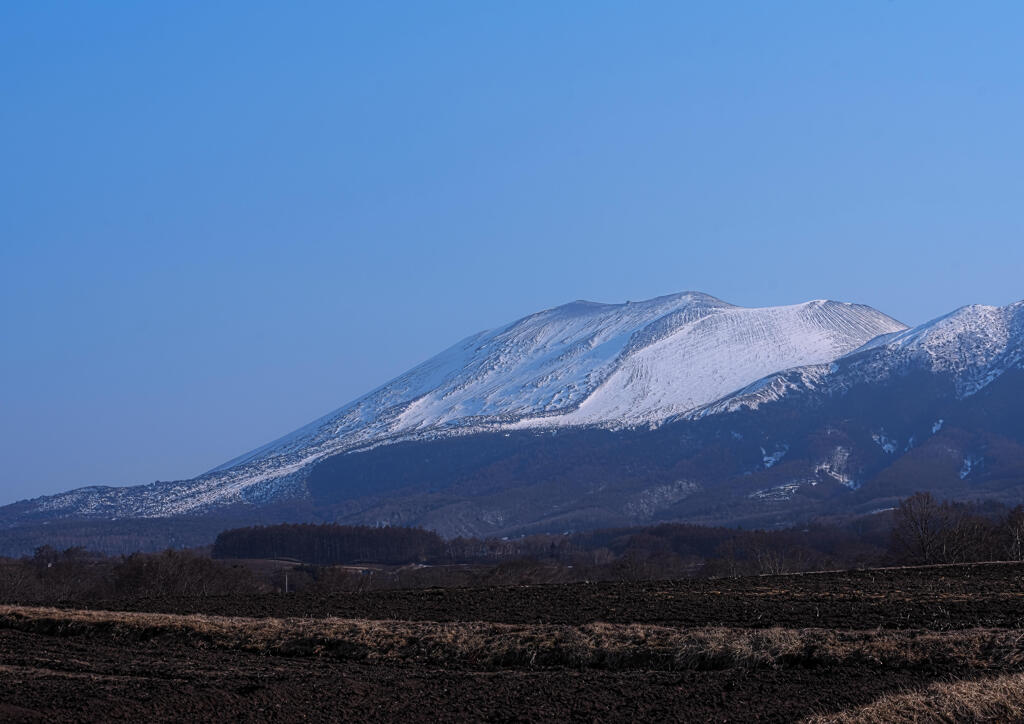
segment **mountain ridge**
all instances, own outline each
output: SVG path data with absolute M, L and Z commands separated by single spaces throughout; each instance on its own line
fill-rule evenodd
M 605 304 L 577 300 L 468 337 L 393 380 L 308 425 L 194 479 L 126 488 L 93 486 L 0 508 L 0 526 L 64 517 L 104 519 L 216 514 L 217 510 L 272 507 L 286 501 L 307 502 L 329 518 L 367 524 L 428 525 L 450 533 L 513 532 L 534 524 L 507 508 L 529 509 L 554 526 L 557 520 L 541 510 L 547 487 L 529 488 L 537 507 L 500 496 L 486 509 L 471 501 L 483 491 L 516 482 L 516 466 L 541 481 L 571 474 L 562 463 L 540 467 L 514 451 L 521 447 L 554 464 L 549 449 L 583 466 L 595 480 L 620 463 L 613 457 L 597 468 L 572 450 L 570 440 L 622 446 L 626 459 L 607 500 L 599 505 L 658 514 L 716 516 L 698 505 L 705 495 L 715 509 L 715 484 L 738 490 L 761 485 L 736 499 L 738 507 L 788 505 L 813 491 L 830 490 L 829 505 L 853 505 L 859 487 L 900 456 L 917 459 L 913 441 L 949 435 L 938 421 L 919 419 L 912 425 L 882 420 L 857 400 L 875 400 L 882 388 L 914 409 L 943 409 L 946 417 L 956 418 L 956 401 L 985 390 L 1024 362 L 1024 302 L 997 308 L 972 304 L 912 329 L 865 305 L 819 300 L 780 307 L 743 308 L 695 291 L 636 302 Z M 952 441 L 968 481 L 978 478 L 974 471 L 1001 459 L 984 451 L 995 441 L 969 443 Z M 654 445 L 653 431 L 661 426 L 680 439 L 658 437 L 660 467 L 644 475 L 630 457 Z M 427 472 L 441 449 L 466 458 L 447 475 Z M 801 423 L 834 409 L 854 409 L 853 428 L 840 417 L 813 429 Z M 879 397 L 874 406 L 891 417 L 906 416 Z M 395 456 L 412 455 L 409 465 L 384 474 Z M 829 430 L 845 427 L 845 442 L 827 441 Z M 590 429 L 623 430 L 623 435 L 577 433 Z M 593 488 L 581 480 L 575 494 L 591 497 Z M 575 504 L 567 497 L 554 505 L 567 513 Z M 466 438 L 465 443 L 441 444 L 452 436 Z M 460 489 L 470 498 L 447 498 Z M 712 449 L 724 458 L 713 465 Z M 771 431 L 788 430 L 786 440 Z M 1012 412 L 1000 415 L 1015 425 Z M 461 475 L 468 482 L 451 487 Z

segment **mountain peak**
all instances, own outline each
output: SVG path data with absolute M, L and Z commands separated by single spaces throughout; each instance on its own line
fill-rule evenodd
M 653 308 L 670 305 L 675 306 L 681 306 L 696 305 L 714 307 L 730 307 L 734 306 L 706 293 L 691 291 L 684 291 L 676 293 L 664 295 L 645 300 L 626 300 L 622 302 L 600 302 L 584 299 L 578 299 L 552 308 L 539 313 L 552 312 L 563 310 L 571 312 L 577 311 L 594 312 L 631 307 L 646 307 Z

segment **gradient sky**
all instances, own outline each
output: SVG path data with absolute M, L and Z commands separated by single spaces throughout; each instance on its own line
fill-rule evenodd
M 967 303 L 1004 304 L 1024 297 L 1024 5 L 1014 2 L 542 2 L 54 3 L 4 2 L 0 20 L 0 503 L 88 484 L 122 484 L 191 477 L 326 413 L 471 333 L 577 298 L 614 302 L 694 289 L 749 307 L 828 298 L 868 303 L 908 323 L 918 323 Z

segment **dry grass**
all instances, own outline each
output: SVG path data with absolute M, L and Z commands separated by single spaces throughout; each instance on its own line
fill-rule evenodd
M 1000 722 L 1024 721 L 1024 674 L 1019 673 L 981 680 L 936 683 L 918 691 L 883 696 L 870 705 L 841 713 L 807 719 L 808 724 L 917 724 L 927 722 Z
M 843 631 L 827 629 L 785 629 L 677 628 L 639 624 L 517 625 L 476 622 L 445 623 L 321 618 L 258 619 L 230 617 L 119 612 L 0 606 L 0 628 L 54 636 L 91 636 L 126 642 L 163 640 L 197 646 L 296 656 L 322 656 L 353 661 L 462 666 L 489 669 L 516 667 L 560 667 L 614 669 L 691 670 L 766 667 L 851 665 L 884 669 L 929 668 L 943 663 L 997 671 L 1024 667 L 1023 631 L 982 629 L 948 632 L 908 631 Z

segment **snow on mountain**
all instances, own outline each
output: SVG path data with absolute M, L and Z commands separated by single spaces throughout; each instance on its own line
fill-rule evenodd
M 658 320 L 656 335 L 645 330 L 603 382 L 573 410 L 555 417 L 537 417 L 524 420 L 520 425 L 537 426 L 541 425 L 632 424 L 660 421 L 710 402 L 763 375 L 763 370 L 776 370 L 830 361 L 858 346 L 858 340 L 869 340 L 884 332 L 905 327 L 869 307 L 826 301 L 816 301 L 792 306 L 755 309 L 723 307 L 711 314 Z
M 950 378 L 957 396 L 962 399 L 978 392 L 1010 369 L 1024 368 L 1024 300 L 1004 307 L 970 305 L 916 327 L 880 336 L 829 364 L 810 365 L 771 374 L 711 404 L 690 412 L 685 416 L 695 418 L 747 408 L 752 409 L 792 394 L 818 390 L 836 394 L 864 381 L 880 382 L 915 369 Z
M 785 307 L 741 308 L 700 293 L 687 292 L 634 303 L 606 304 L 578 301 L 535 314 L 500 328 L 475 334 L 383 386 L 296 431 L 221 466 L 193 480 L 128 488 L 86 488 L 39 501 L 40 512 L 142 517 L 180 514 L 238 502 L 256 502 L 301 495 L 304 476 L 310 465 L 331 454 L 410 437 L 425 437 L 497 428 L 653 424 L 704 405 L 777 370 L 829 362 L 882 335 L 899 334 L 906 326 L 867 306 L 821 300 Z
M 1009 369 L 1020 366 L 1024 359 L 1024 301 L 1002 307 L 971 305 L 912 329 L 879 338 L 868 343 L 861 351 L 881 350 L 880 357 L 889 368 L 905 368 L 910 365 L 916 365 L 936 373 L 954 376 L 958 396 L 962 398 L 974 394 Z

